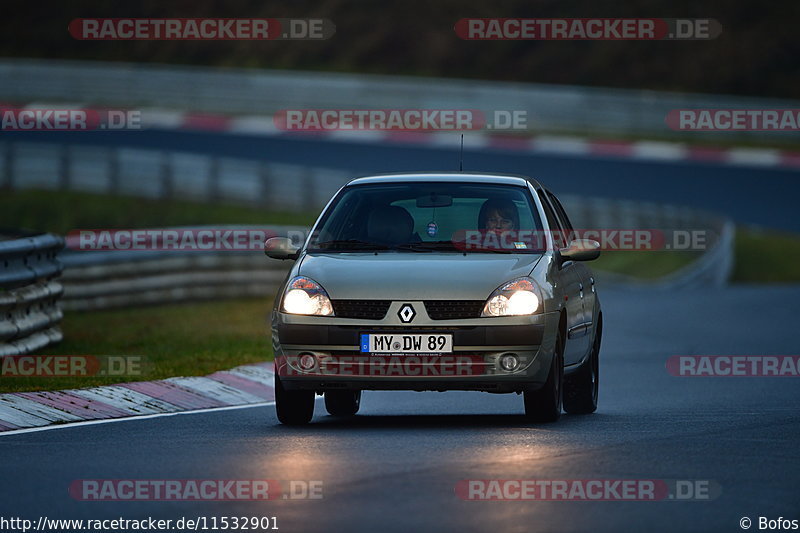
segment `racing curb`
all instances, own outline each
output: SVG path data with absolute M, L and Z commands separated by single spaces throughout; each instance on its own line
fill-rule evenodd
M 687 162 L 756 167 L 782 167 L 791 170 L 800 170 L 800 151 L 749 147 L 719 147 L 679 142 L 644 140 L 635 141 L 587 138 L 573 136 L 540 134 L 534 137 L 499 133 L 488 130 L 464 131 L 464 145 L 472 149 L 493 150 L 572 157 L 601 157 L 644 161 Z M 321 139 L 337 142 L 388 144 L 459 149 L 461 132 L 455 131 L 341 130 L 303 131 L 288 131 L 277 127 L 272 116 L 237 116 L 214 113 L 154 108 L 139 108 L 142 129 L 181 130 L 292 138 Z M 103 108 L 88 103 L 55 105 L 45 102 L 35 102 L 18 105 L 0 102 L 0 107 L 8 106 L 26 110 L 51 108 L 93 110 L 99 111 Z
M 0 394 L 0 433 L 20 429 L 32 428 L 64 423 L 131 417 L 256 404 L 274 400 L 273 375 L 273 363 L 267 362 L 237 367 L 227 371 L 219 371 L 204 377 L 175 377 L 162 380 L 135 382 L 81 389 Z
M 464 146 L 475 149 L 499 150 L 523 153 L 560 155 L 572 157 L 588 156 L 631 159 L 645 161 L 679 162 L 684 161 L 718 164 L 800 169 L 800 152 L 765 148 L 743 147 L 719 147 L 662 141 L 632 141 L 585 138 L 561 135 L 540 135 L 528 137 L 490 133 L 483 131 L 464 132 Z M 153 109 L 141 109 L 141 123 L 145 127 L 229 133 L 262 136 L 278 136 L 296 138 L 323 139 L 333 141 L 384 144 L 397 144 L 435 147 L 458 148 L 460 144 L 460 132 L 421 132 L 366 130 L 314 131 L 288 131 L 277 128 L 271 116 L 252 116 L 240 117 L 215 114 Z

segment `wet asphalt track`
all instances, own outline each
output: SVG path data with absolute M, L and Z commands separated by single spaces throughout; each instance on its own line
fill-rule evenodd
M 796 309 L 800 287 L 741 288 L 679 292 L 601 291 L 605 315 L 605 335 L 602 353 L 600 411 L 590 416 L 565 416 L 555 425 L 531 426 L 523 421 L 521 397 L 480 393 L 364 393 L 362 414 L 350 422 L 327 417 L 320 401 L 312 425 L 300 429 L 278 426 L 272 406 L 80 427 L 0 437 L 0 517 L 117 518 L 243 515 L 277 516 L 281 532 L 310 531 L 739 531 L 742 516 L 800 519 L 798 442 L 800 438 L 800 381 L 796 378 L 679 378 L 666 374 L 665 359 L 675 354 L 797 354 Z M 455 484 L 462 479 L 521 479 L 714 479 L 722 488 L 721 496 L 711 501 L 611 502 L 481 502 L 459 500 L 454 493 Z M 85 478 L 323 480 L 324 499 L 249 503 L 77 502 L 67 494 L 70 481 Z

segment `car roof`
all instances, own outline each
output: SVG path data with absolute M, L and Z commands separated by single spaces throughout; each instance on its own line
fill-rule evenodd
M 538 189 L 543 187 L 537 181 L 527 176 L 514 174 L 493 173 L 457 172 L 410 172 L 378 174 L 354 178 L 348 182 L 347 186 L 367 184 L 412 182 L 429 182 L 436 181 L 440 182 L 500 184 L 523 186 L 529 183 Z

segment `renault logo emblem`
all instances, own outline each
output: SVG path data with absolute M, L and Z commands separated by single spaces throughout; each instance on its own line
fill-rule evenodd
M 398 312 L 398 316 L 403 323 L 410 323 L 414 318 L 416 314 L 412 305 L 407 303 L 403 304 Z

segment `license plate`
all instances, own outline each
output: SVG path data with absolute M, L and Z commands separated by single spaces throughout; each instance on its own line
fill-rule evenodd
M 364 353 L 387 354 L 429 354 L 452 353 L 452 334 L 400 334 L 396 333 L 386 334 L 378 333 L 376 334 L 361 334 L 360 352 Z

